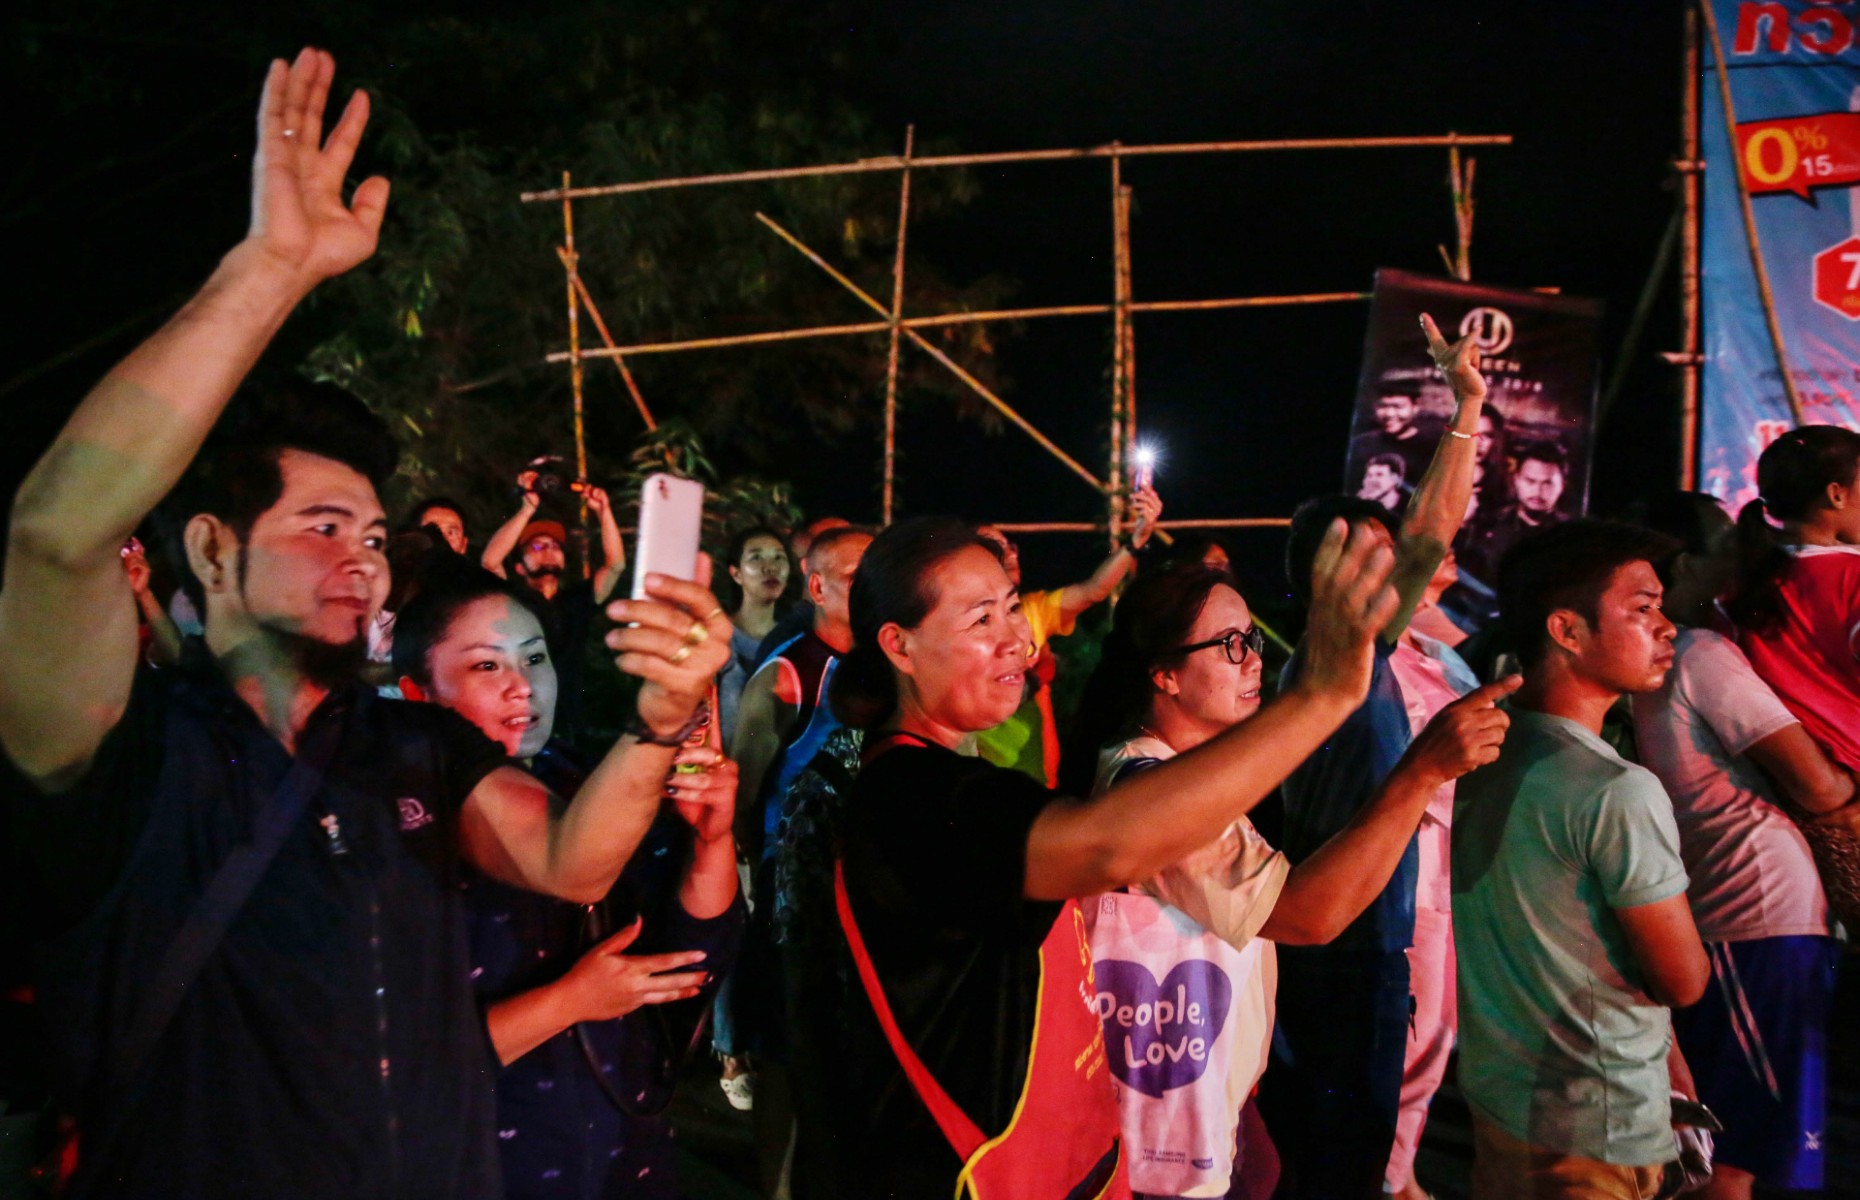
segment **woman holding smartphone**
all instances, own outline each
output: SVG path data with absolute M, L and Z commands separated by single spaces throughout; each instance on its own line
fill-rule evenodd
M 659 1115 L 669 1098 L 679 1056 L 656 1006 L 699 1000 L 730 965 L 743 922 L 731 832 L 736 766 L 706 745 L 681 749 L 666 788 L 668 802 L 603 903 L 580 906 L 503 885 L 473 871 L 463 878 L 475 989 L 485 1003 L 489 1038 L 503 1067 L 496 1078 L 500 1154 L 508 1197 L 527 1198 L 680 1197 L 670 1125 Z M 569 748 L 551 737 L 557 693 L 556 672 L 528 592 L 472 566 L 434 573 L 398 617 L 393 653 L 403 695 L 452 708 L 563 796 L 572 797 L 588 773 Z
M 1118 1143 L 1119 1120 L 1090 983 L 1090 950 L 1076 897 L 1109 891 L 1152 876 L 1215 838 L 1270 790 L 1360 703 L 1369 684 L 1372 639 L 1394 610 L 1389 551 L 1337 524 L 1326 539 L 1314 569 L 1310 667 L 1298 686 L 1244 724 L 1091 800 L 1063 797 L 1022 774 L 956 753 L 964 736 L 1003 721 L 1020 702 L 1030 637 L 1017 595 L 992 545 L 954 520 L 922 519 L 893 526 L 871 543 L 850 595 L 854 645 L 831 686 L 840 719 L 868 732 L 866 758 L 846 812 L 835 899 L 857 979 L 843 1012 L 844 1044 L 837 1061 L 836 1169 L 871 1195 L 947 1198 L 956 1187 L 981 1200 L 1129 1195 Z

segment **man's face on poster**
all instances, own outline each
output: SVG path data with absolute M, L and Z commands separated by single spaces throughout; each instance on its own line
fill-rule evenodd
M 1372 463 L 1365 468 L 1362 484 L 1358 493 L 1359 498 L 1372 500 L 1388 503 L 1391 494 L 1399 485 L 1401 476 L 1384 463 Z
M 1520 463 L 1513 478 L 1514 491 L 1520 507 L 1527 512 L 1536 516 L 1548 515 L 1556 510 L 1566 483 L 1566 470 L 1556 464 L 1528 458 Z
M 1385 395 L 1377 399 L 1374 411 L 1376 421 L 1385 433 L 1394 436 L 1402 436 L 1413 429 L 1413 423 L 1416 412 L 1416 405 L 1413 398 L 1405 395 Z

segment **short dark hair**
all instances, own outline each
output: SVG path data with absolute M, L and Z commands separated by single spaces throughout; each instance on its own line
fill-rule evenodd
M 463 522 L 466 512 L 465 507 L 449 497 L 441 495 L 426 498 L 410 509 L 406 525 L 407 530 L 417 530 L 425 524 L 425 519 L 433 509 L 446 509 L 457 515 Z
M 500 578 L 478 565 L 452 555 L 433 564 L 423 577 L 418 592 L 398 613 L 394 624 L 391 661 L 396 678 L 405 676 L 426 687 L 431 681 L 430 655 L 433 647 L 445 638 L 454 619 L 470 604 L 488 597 L 503 597 L 521 606 L 544 623 L 531 589 Z
M 1379 502 L 1353 496 L 1339 495 L 1313 498 L 1301 504 L 1292 516 L 1286 552 L 1286 568 L 1288 583 L 1295 599 L 1301 608 L 1308 608 L 1311 601 L 1311 578 L 1317 552 L 1332 522 L 1341 517 L 1352 526 L 1364 521 L 1374 521 L 1395 537 L 1399 529 L 1392 523 L 1390 511 Z
M 1542 439 L 1524 443 L 1517 450 L 1515 455 L 1520 465 L 1526 461 L 1535 461 L 1556 467 L 1566 475 L 1569 469 L 1569 454 L 1559 441 L 1551 439 Z
M 1583 518 L 1542 529 L 1519 540 L 1504 556 L 1496 573 L 1500 623 L 1509 643 L 1527 669 L 1540 665 L 1547 651 L 1547 620 L 1555 611 L 1573 610 L 1594 626 L 1599 620 L 1599 599 L 1620 567 L 1642 560 L 1654 565 L 1669 557 L 1679 546 L 1673 538 L 1623 522 Z
M 333 384 L 288 378 L 261 385 L 248 384 L 233 399 L 168 501 L 171 554 L 180 567 L 182 587 L 205 619 L 204 590 L 192 572 L 179 536 L 192 516 L 210 513 L 231 528 L 243 545 L 258 518 L 282 498 L 283 478 L 279 463 L 284 451 L 293 450 L 336 461 L 362 474 L 378 492 L 394 473 L 400 453 L 387 424 L 356 397 Z
M 862 526 L 851 525 L 833 527 L 819 533 L 813 540 L 801 565 L 804 572 L 812 573 L 810 564 L 816 556 L 841 541 L 856 537 L 874 538 L 872 531 Z
M 846 726 L 870 730 L 880 727 L 896 710 L 898 698 L 895 670 L 876 641 L 880 628 L 892 622 L 909 629 L 919 626 L 938 601 L 932 575 L 940 564 L 967 548 L 980 548 L 999 560 L 999 549 L 964 521 L 947 517 L 919 517 L 896 523 L 876 536 L 862 558 L 851 589 L 849 605 L 853 645 L 835 670 L 828 695 L 833 714 Z
M 1397 476 L 1405 480 L 1407 469 L 1406 461 L 1401 455 L 1391 452 L 1374 455 L 1365 463 L 1365 476 L 1368 468 L 1380 465 L 1393 470 Z
M 1707 493 L 1675 490 L 1640 499 L 1629 505 L 1623 516 L 1629 522 L 1674 539 L 1672 552 L 1653 564 L 1663 584 L 1670 587 L 1674 562 L 1681 552 L 1703 557 L 1712 551 L 1712 513 L 1728 523 L 1731 519 L 1719 501 Z

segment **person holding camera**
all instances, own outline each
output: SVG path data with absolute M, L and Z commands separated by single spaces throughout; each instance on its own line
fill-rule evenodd
M 521 497 L 518 510 L 492 535 L 480 559 L 483 566 L 502 579 L 512 573 L 536 594 L 550 653 L 558 668 L 560 691 L 556 728 L 568 737 L 581 725 L 583 670 L 587 640 L 597 607 L 610 599 L 626 566 L 625 548 L 605 490 L 582 482 L 569 485 L 582 491 L 588 508 L 600 525 L 603 564 L 588 578 L 576 579 L 568 573 L 567 532 L 562 522 L 537 516 L 544 494 L 561 488 L 559 477 L 543 475 L 535 462 L 516 477 Z

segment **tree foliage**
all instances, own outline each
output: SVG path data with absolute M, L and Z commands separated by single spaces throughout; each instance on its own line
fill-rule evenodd
M 502 517 L 516 466 L 539 452 L 573 453 L 568 367 L 542 360 L 567 344 L 561 205 L 519 203 L 518 193 L 555 186 L 567 169 L 581 185 L 895 154 L 903 131 L 877 128 L 841 96 L 844 78 L 821 33 L 843 17 L 838 4 L 769 7 L 746 0 L 671 0 L 651 5 L 543 0 L 522 6 L 317 0 L 228 14 L 195 0 L 155 6 L 108 0 L 78 11 L 31 0 L 9 20 L 8 85 L 21 105 L 56 102 L 76 142 L 33 126 L 0 186 L 15 225 L 59 211 L 97 234 L 47 250 L 42 273 L 110 280 L 107 304 L 53 298 L 46 326 L 174 303 L 233 235 L 250 137 L 249 110 L 264 60 L 310 41 L 337 53 L 340 87 L 366 86 L 375 110 L 356 173 L 386 173 L 394 187 L 379 253 L 363 268 L 321 290 L 283 336 L 273 357 L 349 387 L 389 418 L 408 450 L 398 502 L 435 489 L 460 496 L 477 526 Z M 887 172 L 761 185 L 700 188 L 578 202 L 574 214 L 579 267 L 614 337 L 624 343 L 870 320 L 870 311 L 753 219 L 766 211 L 887 303 L 897 215 L 897 176 Z M 629 363 L 656 417 L 680 423 L 715 455 L 719 478 L 793 476 L 793 462 L 826 446 L 876 485 L 886 352 L 884 334 L 736 350 L 639 357 Z M 600 483 L 621 480 L 643 425 L 611 362 L 585 363 L 589 473 Z M 914 256 L 908 301 L 915 312 L 994 307 L 1008 291 L 1001 279 L 951 281 Z M 907 352 L 900 393 L 911 400 L 980 409 L 937 365 Z M 970 175 L 922 172 L 913 183 L 913 221 L 929 221 L 975 194 Z M 938 331 L 949 351 L 992 384 L 992 346 L 981 326 Z M 107 220 L 128 210 L 146 224 L 130 231 Z M 599 344 L 586 313 L 580 321 L 583 346 Z M 41 348 L 54 335 L 14 331 Z

